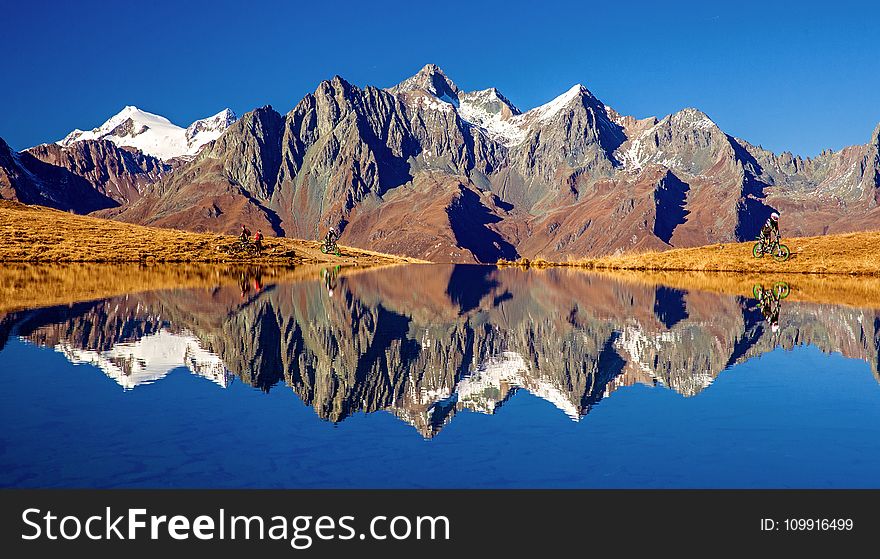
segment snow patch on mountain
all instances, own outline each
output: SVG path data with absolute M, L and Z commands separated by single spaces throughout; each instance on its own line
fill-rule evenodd
M 494 88 L 461 94 L 458 109 L 459 116 L 465 121 L 484 130 L 491 139 L 508 146 L 519 144 L 525 139 L 526 131 L 520 124 L 515 121 L 515 117 L 522 113 Z
M 430 95 L 419 96 L 419 101 L 426 109 L 433 110 L 437 110 L 443 112 L 451 112 L 455 110 L 454 105 L 449 102 L 437 97 Z
M 513 147 L 522 143 L 533 129 L 550 120 L 576 99 L 585 94 L 589 95 L 588 91 L 582 84 L 577 84 L 559 96 L 545 104 L 530 110 L 522 114 L 504 98 L 502 103 L 513 110 L 509 113 L 502 110 L 496 111 L 486 107 L 495 107 L 491 96 L 498 97 L 497 91 L 492 89 L 465 94 L 460 97 L 461 102 L 458 111 L 460 117 L 467 122 L 484 130 L 490 138 L 508 147 Z M 503 99 L 498 99 L 500 105 Z
M 195 121 L 186 129 L 174 124 L 164 117 L 144 111 L 134 106 L 128 106 L 98 127 L 89 131 L 76 129 L 56 143 L 66 147 L 76 141 L 108 139 L 120 147 L 133 147 L 147 154 L 166 160 L 178 157 L 191 158 L 206 144 L 216 139 L 237 118 L 230 109 L 225 109 L 213 116 Z

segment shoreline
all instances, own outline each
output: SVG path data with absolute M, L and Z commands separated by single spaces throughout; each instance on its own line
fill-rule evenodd
M 776 262 L 769 255 L 756 259 L 751 255 L 755 241 L 739 243 L 721 243 L 689 248 L 678 248 L 662 251 L 623 254 L 563 261 L 554 261 L 542 258 L 499 261 L 495 265 L 531 268 L 572 268 L 588 270 L 695 273 L 788 274 L 872 277 L 880 276 L 880 231 L 838 234 L 815 237 L 802 237 L 784 238 L 782 242 L 791 248 L 791 256 L 786 262 Z

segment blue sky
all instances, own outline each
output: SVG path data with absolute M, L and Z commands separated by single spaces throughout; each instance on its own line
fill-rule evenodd
M 812 156 L 825 149 L 867 142 L 880 117 L 880 6 L 871 2 L 744 2 L 711 4 L 707 2 L 512 2 L 443 0 L 436 2 L 373 1 L 351 2 L 184 2 L 114 3 L 83 0 L 67 3 L 3 2 L 0 47 L 5 55 L 0 73 L 0 136 L 17 149 L 60 138 L 73 128 L 90 129 L 129 104 L 166 116 L 180 126 L 228 107 L 239 114 L 268 103 L 285 113 L 322 80 L 338 74 L 357 85 L 390 86 L 414 73 L 427 62 L 437 63 L 463 90 L 497 87 L 524 111 L 551 99 L 575 83 L 583 83 L 602 100 L 624 114 L 661 116 L 692 105 L 709 114 L 725 131 L 775 151 Z

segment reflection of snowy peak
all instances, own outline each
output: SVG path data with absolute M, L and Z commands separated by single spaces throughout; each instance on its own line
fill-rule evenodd
M 670 330 L 647 334 L 641 327 L 627 326 L 621 330 L 620 335 L 615 344 L 622 356 L 629 356 L 628 361 L 655 379 L 684 396 L 694 396 L 709 386 L 714 380 L 719 371 L 713 372 L 710 363 L 705 362 L 681 375 L 679 370 L 672 374 L 661 374 L 660 367 L 669 364 L 669 356 L 679 353 L 686 353 L 689 346 L 684 346 L 681 331 Z
M 146 336 L 135 342 L 119 343 L 107 351 L 99 351 L 78 349 L 65 342 L 58 344 L 55 349 L 62 353 L 74 364 L 88 364 L 96 366 L 127 390 L 142 384 L 149 384 L 163 378 L 174 369 L 185 366 L 194 374 L 204 377 L 225 388 L 232 378 L 220 358 L 211 352 L 203 349 L 199 340 L 189 333 L 175 334 L 161 329 L 159 332 Z
M 573 420 L 578 420 L 581 416 L 576 405 L 551 383 L 541 379 L 536 380 L 529 378 L 527 364 L 519 353 L 505 351 L 500 356 L 487 358 L 466 378 L 459 383 L 455 390 L 455 395 L 459 404 L 465 408 L 484 413 L 492 414 L 499 404 L 504 401 L 512 389 L 523 388 L 532 394 L 553 404 Z
M 75 130 L 57 143 L 63 146 L 67 146 L 76 141 L 105 139 L 113 142 L 117 145 L 136 148 L 147 154 L 166 160 L 178 157 L 192 157 L 206 144 L 216 139 L 231 124 L 237 119 L 232 110 L 226 109 L 210 117 L 196 121 L 186 128 L 175 125 L 165 118 L 142 110 L 133 106 L 127 106 L 100 126 L 90 131 Z

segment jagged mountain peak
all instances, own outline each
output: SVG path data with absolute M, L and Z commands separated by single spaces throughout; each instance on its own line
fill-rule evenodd
M 607 109 L 583 84 L 576 84 L 549 102 L 522 113 L 505 97 L 495 88 L 460 94 L 458 112 L 462 119 L 485 130 L 492 139 L 508 147 L 512 147 L 521 143 L 528 137 L 531 131 L 551 124 L 555 116 L 567 108 L 584 107 L 589 106 L 601 113 L 606 113 Z M 611 116 L 606 114 L 602 117 L 608 121 L 605 126 L 614 127 Z
M 388 89 L 388 91 L 394 94 L 402 93 L 415 90 L 425 91 L 446 102 L 457 104 L 461 91 L 453 81 L 449 79 L 441 68 L 434 64 L 426 64 L 418 73 L 411 77 Z
M 690 107 L 686 107 L 662 119 L 675 125 L 691 127 L 702 129 L 719 129 L 716 123 L 704 112 L 696 108 Z
M 582 84 L 575 84 L 566 91 L 549 102 L 533 109 L 527 111 L 526 115 L 531 115 L 538 120 L 542 121 L 550 119 L 562 110 L 571 104 L 575 100 L 587 99 L 598 103 L 598 99 Z
M 185 132 L 189 151 L 198 151 L 198 148 L 211 141 L 215 140 L 231 125 L 237 120 L 237 117 L 231 109 L 227 108 L 210 117 L 199 119 L 188 126 Z
M 264 128 L 268 125 L 273 129 L 279 127 L 283 117 L 269 104 L 256 108 L 244 114 L 231 125 L 229 131 L 234 135 L 240 136 L 248 131 L 252 133 L 257 130 Z
M 459 99 L 463 108 L 466 104 L 473 107 L 477 107 L 491 114 L 500 114 L 504 119 L 521 114 L 520 110 L 496 88 L 492 87 L 487 89 L 474 91 L 460 94 Z
M 328 80 L 321 81 L 313 94 L 315 98 L 332 98 L 338 95 L 345 97 L 349 97 L 353 91 L 357 89 L 357 87 L 338 75 L 335 75 Z
M 872 132 L 870 144 L 875 147 L 880 148 L 880 124 L 879 122 Z

